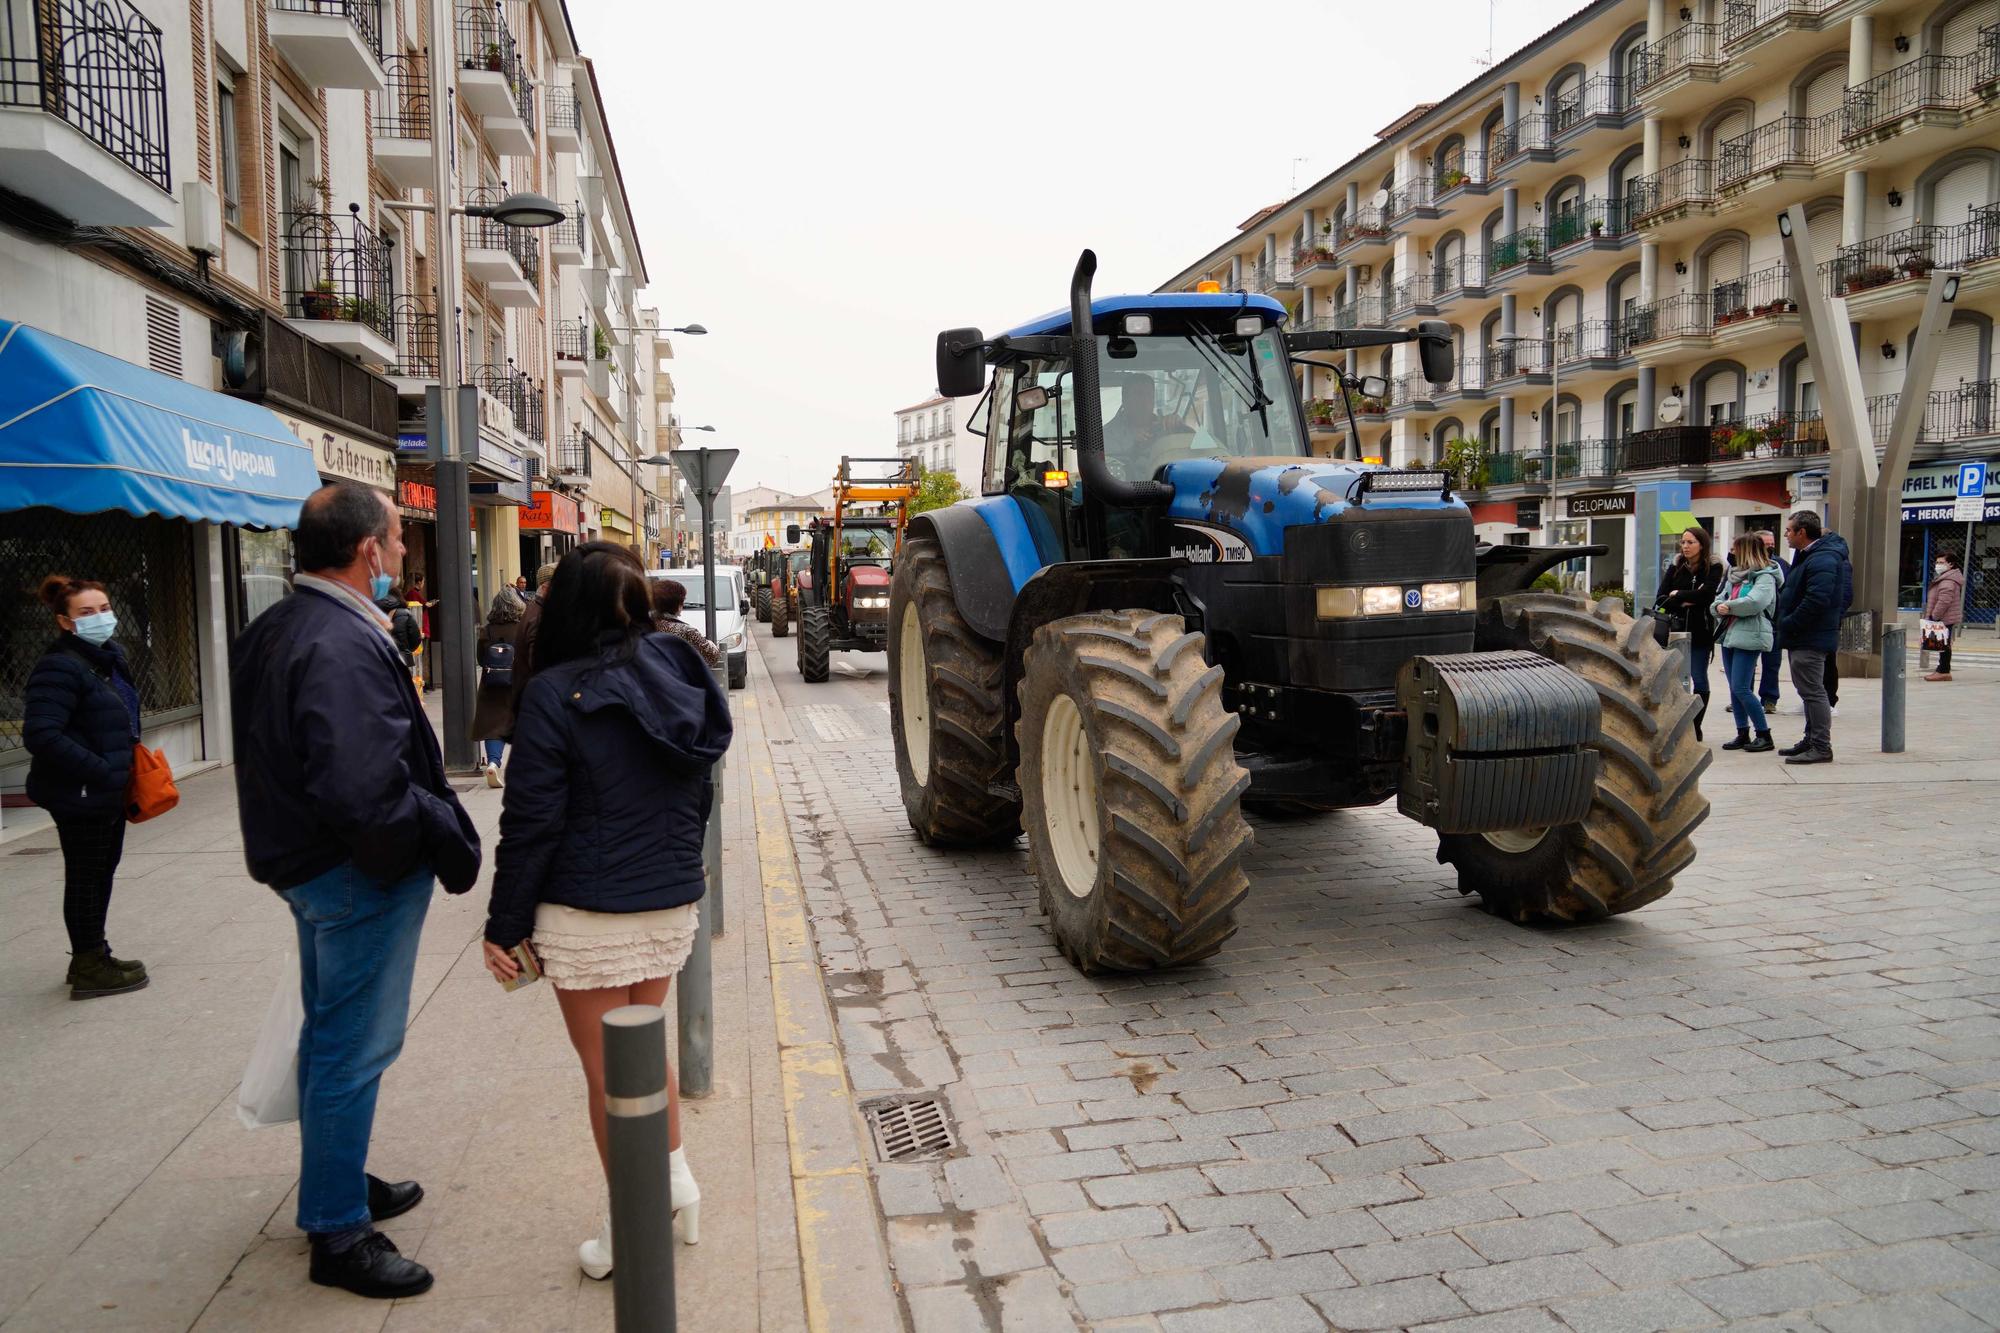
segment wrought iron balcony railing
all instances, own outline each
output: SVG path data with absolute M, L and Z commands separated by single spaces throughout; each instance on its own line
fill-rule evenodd
M 591 476 L 594 439 L 589 431 L 577 430 L 564 435 L 554 452 L 554 461 L 557 473 L 586 477 Z
M 282 239 L 284 290 L 287 314 L 295 318 L 320 321 L 348 321 L 370 328 L 386 340 L 395 336 L 391 305 L 390 247 L 355 215 L 341 217 L 311 211 L 287 214 Z
M 1624 321 L 1613 319 L 1586 320 L 1558 331 L 1557 345 L 1560 364 L 1567 365 L 1592 360 L 1620 359 L 1630 352 L 1625 340 Z
M 1996 394 L 1996 381 L 1989 379 L 1964 382 L 1953 388 L 1933 390 L 1929 396 L 1922 438 L 1932 441 L 1952 441 L 2000 434 L 2000 394 Z
M 1624 320 L 1623 335 L 1627 348 L 1635 349 L 1654 342 L 1677 337 L 1704 336 L 1712 331 L 1709 296 L 1704 293 L 1683 293 L 1635 308 Z
M 1587 240 L 1617 239 L 1631 232 L 1630 213 L 1625 198 L 1598 198 L 1573 202 L 1556 209 L 1544 227 L 1547 248 L 1550 253 Z
M 497 5 L 469 4 L 458 8 L 455 24 L 459 64 L 461 69 L 490 71 L 505 75 L 510 89 L 517 89 L 523 78 L 517 45 L 505 20 Z
M 1828 453 L 1828 446 L 1823 419 L 1817 409 L 1796 412 L 1773 410 L 1709 428 L 1711 461 L 1728 462 L 1749 458 L 1808 457 Z
M 1504 380 L 1526 375 L 1547 375 L 1550 364 L 1550 346 L 1545 340 L 1537 339 L 1487 345 L 1483 354 L 1488 384 L 1496 384 Z
M 555 356 L 558 361 L 584 362 L 589 359 L 592 349 L 591 332 L 587 318 L 579 317 L 575 319 L 560 320 L 555 323 L 553 340 Z
M 1483 185 L 1487 179 L 1486 153 L 1477 149 L 1458 148 L 1439 157 L 1431 167 L 1431 179 L 1434 190 L 1433 198 L 1468 185 Z
M 1963 55 L 1925 54 L 1847 90 L 1844 102 L 1845 122 L 1843 137 L 1856 137 L 1924 111 L 1960 110 L 1974 100 L 1976 88 L 1989 91 L 2000 67 L 2000 47 L 1987 34 L 2000 37 L 2000 28 L 1982 29 L 1980 47 Z
M 355 30 L 369 50 L 379 59 L 383 54 L 381 0 L 271 0 L 272 8 L 280 11 L 346 19 Z
M 1382 210 L 1371 208 L 1363 208 L 1343 217 L 1335 224 L 1335 248 L 1344 248 L 1352 244 L 1386 240 L 1390 235 L 1388 218 Z
M 1268 293 L 1294 285 L 1295 279 L 1293 264 L 1289 257 L 1280 256 L 1269 264 L 1259 263 L 1253 267 L 1247 275 L 1247 281 L 1251 290 L 1261 293 Z
M 582 116 L 580 104 L 573 90 L 559 86 L 548 88 L 545 95 L 545 109 L 546 123 L 551 130 L 567 130 L 576 135 L 582 135 Z
M 532 284 L 539 284 L 541 248 L 538 229 L 506 226 L 495 219 L 469 216 L 464 217 L 466 245 L 479 248 L 504 250 L 514 258 L 527 281 Z M 505 185 L 498 187 L 482 187 L 467 191 L 467 203 L 496 204 L 505 196 Z
M 1521 265 L 1542 262 L 1547 258 L 1548 245 L 1544 227 L 1533 225 L 1493 239 L 1487 258 L 1487 268 L 1490 275 L 1496 278 L 1507 271 Z
M 1389 201 L 1385 210 L 1387 216 L 1392 219 L 1404 216 L 1417 209 L 1429 206 L 1432 201 L 1432 182 L 1427 176 L 1419 178 L 1392 189 Z
M 1326 317 L 1329 322 L 1326 327 L 1337 330 L 1346 330 L 1375 327 L 1383 323 L 1384 314 L 1380 297 L 1375 295 L 1364 295 L 1354 301 L 1338 306 Z
M 1899 282 L 1924 278 L 1935 268 L 1961 269 L 2000 256 L 2000 203 L 1972 208 L 1970 220 L 1960 224 L 1911 227 L 1839 249 L 1835 258 L 1820 265 L 1821 278 L 1830 294 L 1847 296 Z
M 1644 88 L 1697 66 L 1712 66 L 1721 64 L 1720 41 L 1721 25 L 1712 23 L 1686 23 L 1653 43 L 1643 47 L 1635 54 L 1635 73 L 1640 87 Z
M 1576 90 L 1563 94 L 1556 99 L 1551 120 L 1551 132 L 1558 136 L 1567 133 L 1588 118 L 1601 115 L 1622 115 L 1632 108 L 1633 102 L 1630 81 L 1622 75 L 1600 73 L 1586 78 Z
M 1675 207 L 1713 203 L 1715 196 L 1715 160 L 1703 158 L 1689 158 L 1628 183 L 1627 200 L 1627 215 L 1634 222 Z
M 1434 274 L 1428 273 L 1416 273 L 1408 276 L 1392 284 L 1386 293 L 1383 303 L 1386 312 L 1391 318 L 1420 307 L 1427 307 L 1435 304 Z
M 466 382 L 474 385 L 507 405 L 513 414 L 515 432 L 539 441 L 545 439 L 545 394 L 537 381 L 512 365 L 474 365 L 466 377 Z
M 1717 184 L 1727 186 L 1760 172 L 1787 167 L 1815 165 L 1841 151 L 1840 136 L 1846 119 L 1843 107 L 1815 117 L 1783 116 L 1719 145 L 1716 163 Z
M 1550 149 L 1552 140 L 1554 117 L 1545 113 L 1519 117 L 1513 126 L 1503 129 L 1493 140 L 1493 149 L 1496 160 L 1503 164 L 1526 152 Z
M 579 251 L 588 265 L 590 256 L 589 229 L 584 219 L 581 204 L 578 203 L 569 210 L 565 220 L 547 229 L 551 246 L 561 246 L 566 245 Z
M 1292 263 L 1295 274 L 1319 265 L 1332 265 L 1337 263 L 1332 236 L 1328 233 L 1295 245 L 1292 254 Z
M 1483 289 L 1486 281 L 1486 265 L 1484 257 L 1462 253 L 1450 259 L 1435 261 L 1432 274 L 1432 288 L 1438 300 L 1446 300 L 1470 290 Z
M 1760 37 L 1769 29 L 1788 19 L 1812 19 L 1833 6 L 1839 0 L 1729 0 L 1725 7 L 1721 38 L 1724 47 L 1729 48 Z
M 1785 263 L 1777 263 L 1755 271 L 1742 278 L 1713 283 L 1709 295 L 1711 328 L 1718 330 L 1731 324 L 1772 315 L 1792 313 L 1797 308 L 1791 292 L 1789 268 Z
M 536 87 L 523 73 L 519 73 L 515 81 L 513 91 L 516 112 L 521 121 L 526 125 L 531 136 L 535 135 L 536 123 Z
M 378 137 L 429 140 L 431 136 L 431 119 L 427 62 L 420 56 L 397 54 L 384 58 L 385 90 L 376 102 L 375 132 Z
M 430 297 L 407 293 L 395 295 L 390 304 L 394 339 L 397 347 L 397 360 L 389 373 L 403 377 L 421 380 L 439 380 L 439 329 L 434 305 Z
M 0 6 L 0 106 L 35 109 L 65 121 L 122 163 L 164 191 L 171 191 L 166 82 L 161 30 L 125 0 L 13 0 Z

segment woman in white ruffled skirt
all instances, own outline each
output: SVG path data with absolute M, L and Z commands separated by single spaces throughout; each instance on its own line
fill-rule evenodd
M 653 632 L 643 570 L 628 548 L 589 542 L 564 556 L 549 587 L 533 647 L 532 675 L 516 716 L 484 948 L 488 970 L 505 981 L 520 970 L 510 950 L 525 942 L 556 993 L 585 1077 L 589 1117 L 601 1160 L 606 1160 L 601 1020 L 613 1009 L 632 1004 L 661 1005 L 692 947 L 704 888 L 703 835 L 712 797 L 710 771 L 732 739 L 726 697 L 695 649 L 682 639 Z M 681 1148 L 678 1087 L 668 1067 L 672 1202 L 684 1243 L 697 1242 L 700 1195 Z M 609 1217 L 600 1235 L 584 1242 L 578 1256 L 586 1275 L 602 1279 L 612 1270 Z

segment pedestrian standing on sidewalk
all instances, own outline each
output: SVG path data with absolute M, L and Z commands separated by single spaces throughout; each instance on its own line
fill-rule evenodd
M 21 738 L 31 757 L 25 788 L 29 798 L 49 812 L 55 824 L 64 861 L 63 915 L 72 956 L 65 979 L 74 1001 L 144 989 L 150 981 L 142 962 L 115 958 L 104 935 L 115 874 L 122 857 L 134 747 L 140 735 L 139 696 L 122 647 L 112 636 L 118 622 L 103 584 L 52 573 L 39 586 L 39 598 L 53 615 L 58 634 L 34 665 L 25 690 Z
M 565 556 L 548 591 L 535 648 L 537 670 L 517 716 L 484 942 L 486 966 L 501 981 L 517 976 L 519 965 L 510 951 L 526 941 L 553 986 L 586 1079 L 588 1113 L 598 1152 L 608 1173 L 601 1022 L 609 1011 L 627 1005 L 662 1005 L 695 940 L 697 904 L 705 892 L 704 835 L 713 796 L 710 772 L 732 738 L 726 695 L 691 643 L 653 631 L 643 566 L 628 548 L 592 541 Z M 697 1243 L 700 1193 L 683 1157 L 677 1080 L 668 1068 L 671 1195 L 685 1244 Z M 601 1280 L 612 1268 L 609 1215 L 601 1233 L 578 1248 L 583 1272 Z
M 535 670 L 535 644 L 540 622 L 551 584 L 558 566 L 556 562 L 542 564 L 536 573 L 536 598 L 527 604 L 515 642 L 515 661 L 512 676 L 513 681 L 508 709 L 511 740 L 511 722 L 518 715 L 525 692 Z
M 1723 565 L 1713 557 L 1712 536 L 1698 524 L 1684 529 L 1679 542 L 1679 555 L 1669 568 L 1661 588 L 1655 614 L 1663 619 L 1668 632 L 1688 632 L 1691 688 L 1699 700 L 1694 727 L 1698 739 L 1702 738 L 1703 723 L 1711 692 L 1709 671 L 1714 649 L 1714 624 L 1709 611 L 1724 577 Z
M 1781 582 L 1762 542 L 1752 535 L 1740 536 L 1732 546 L 1732 570 L 1728 583 L 1713 604 L 1725 676 L 1730 688 L 1731 705 L 1736 724 L 1736 738 L 1720 748 L 1754 753 L 1769 752 L 1775 748 L 1764 711 L 1755 690 L 1757 665 L 1773 640 L 1771 617 Z
M 422 646 L 422 635 L 419 618 L 408 606 L 406 598 L 400 593 L 392 589 L 390 593 L 377 600 L 377 606 L 389 616 L 391 637 L 407 670 L 411 672 L 414 683 L 417 669 L 416 651 Z
M 1758 692 L 1759 700 L 1767 717 L 1780 711 L 1780 676 L 1782 664 L 1782 649 L 1776 645 L 1774 626 L 1772 646 L 1761 655 Z M 1768 529 L 1759 529 L 1756 534 L 1776 574 L 1778 585 L 1781 589 L 1789 573 L 1789 566 L 1778 556 L 1777 534 Z
M 448 782 L 434 731 L 390 637 L 388 617 L 375 602 L 391 586 L 404 556 L 396 511 L 383 493 L 354 482 L 336 482 L 307 497 L 295 531 L 296 591 L 259 615 L 233 645 L 230 668 L 239 816 L 249 872 L 286 900 L 297 928 L 304 1019 L 298 1046 L 301 1162 L 297 1224 L 311 1239 L 310 1280 L 370 1297 L 414 1296 L 433 1285 L 428 1269 L 404 1257 L 372 1224 L 409 1211 L 424 1195 L 416 1181 L 389 1184 L 365 1171 L 380 1078 L 401 1051 L 419 936 L 436 880 L 451 894 L 469 891 L 480 869 L 479 837 Z
M 1832 762 L 1831 710 L 1826 687 L 1827 658 L 1836 652 L 1843 599 L 1853 584 L 1847 544 L 1839 534 L 1824 531 L 1818 513 L 1801 509 L 1788 518 L 1784 535 L 1795 556 L 1789 576 L 1778 594 L 1777 632 L 1779 643 L 1789 653 L 1792 681 L 1805 713 L 1805 734 L 1799 743 L 1781 751 L 1788 764 L 1812 764 Z
M 672 579 L 650 580 L 654 625 L 660 632 L 680 637 L 692 644 L 711 668 L 720 670 L 725 666 L 725 658 L 720 648 L 699 631 L 681 619 L 687 590 L 684 584 Z
M 527 575 L 518 575 L 513 585 L 516 594 L 522 599 L 524 605 L 535 601 L 535 591 L 531 588 Z
M 512 678 L 518 655 L 517 639 L 526 607 L 512 587 L 503 586 L 494 598 L 478 640 L 479 678 L 471 738 L 484 744 L 485 781 L 491 789 L 502 786 L 501 764 L 507 737 L 512 732 Z
M 1936 669 L 1923 678 L 1930 682 L 1947 682 L 1951 680 L 1951 662 L 1952 642 L 1963 619 L 1965 580 L 1956 552 L 1940 549 L 1934 562 L 1933 578 L 1926 596 L 1924 618 L 1942 623 L 1947 626 L 1947 638 L 1939 656 Z

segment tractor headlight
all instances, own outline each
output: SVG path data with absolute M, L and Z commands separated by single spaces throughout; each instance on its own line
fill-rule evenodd
M 1397 586 L 1374 586 L 1361 589 L 1361 609 L 1364 616 L 1396 614 L 1402 610 L 1402 589 Z
M 853 604 L 856 609 L 886 609 L 889 605 L 889 598 L 885 596 L 865 596 L 855 598 Z
M 1385 585 L 1365 588 L 1349 587 L 1321 587 L 1316 590 L 1317 615 L 1324 619 L 1393 614 L 1402 611 L 1402 590 L 1398 586 Z
M 1442 583 L 1425 583 L 1422 587 L 1422 606 L 1424 611 L 1457 611 L 1471 608 L 1476 605 L 1476 582 L 1446 582 Z

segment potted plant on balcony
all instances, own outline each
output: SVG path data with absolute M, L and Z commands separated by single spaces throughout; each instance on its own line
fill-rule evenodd
M 320 278 L 310 290 L 301 293 L 300 302 L 303 318 L 310 320 L 330 320 L 336 317 L 340 304 L 331 278 Z
M 1438 177 L 1438 185 L 1441 190 L 1451 190 L 1465 184 L 1468 178 L 1464 171 L 1455 167 L 1450 167 L 1443 170 Z
M 490 72 L 503 72 L 504 64 L 502 49 L 498 43 L 489 43 L 485 49 L 485 69 Z
M 1594 240 L 1602 239 L 1604 224 L 1601 219 L 1592 219 L 1589 224 L 1590 237 Z
M 1852 293 L 1866 290 L 1885 285 L 1894 279 L 1896 271 L 1887 265 L 1872 264 L 1863 268 L 1849 277 L 1846 285 L 1847 292 Z
M 608 337 L 602 325 L 593 325 L 592 348 L 593 358 L 600 361 L 609 359 L 611 349 Z
M 381 307 L 373 300 L 349 297 L 340 301 L 338 305 L 338 319 L 378 328 L 383 323 Z
M 1925 276 L 1936 266 L 1930 257 L 1916 253 L 1910 253 L 1903 258 L 1901 269 L 1906 276 L 1912 278 L 1920 278 Z

